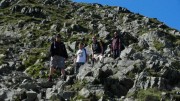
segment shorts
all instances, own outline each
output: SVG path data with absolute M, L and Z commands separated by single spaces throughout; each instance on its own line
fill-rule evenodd
M 65 59 L 63 57 L 59 56 L 58 56 L 54 55 L 56 56 L 51 57 L 50 63 L 50 67 L 64 69 L 65 67 Z
M 100 54 L 94 54 L 94 59 L 97 61 L 101 61 L 102 63 L 103 59 L 103 56 Z

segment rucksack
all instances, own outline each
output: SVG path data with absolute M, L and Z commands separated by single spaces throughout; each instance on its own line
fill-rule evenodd
M 84 47 L 84 49 L 86 56 L 86 63 L 88 61 L 88 57 L 86 49 Z

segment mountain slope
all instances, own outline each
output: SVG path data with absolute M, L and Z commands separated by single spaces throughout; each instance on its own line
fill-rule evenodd
M 37 99 L 68 99 L 75 100 L 79 99 L 102 100 L 146 100 L 150 99 L 151 101 L 163 99 L 168 100 L 179 100 L 180 74 L 180 32 L 167 26 L 163 23 L 154 18 L 149 18 L 139 14 L 136 14 L 124 8 L 118 7 L 105 6 L 98 4 L 77 3 L 66 0 L 1 0 L 0 3 L 0 82 L 1 80 L 0 87 L 0 100 L 9 99 L 15 99 L 20 100 L 27 99 L 32 100 Z M 85 64 L 81 69 L 80 73 L 75 77 L 73 74 L 73 65 L 72 60 L 78 44 L 82 40 L 89 48 L 89 44 L 92 43 L 91 38 L 94 34 L 98 35 L 104 42 L 106 46 L 110 45 L 114 31 L 120 32 L 125 48 L 121 53 L 121 57 L 115 60 L 109 57 L 110 51 L 109 47 L 106 47 L 104 63 L 98 63 L 92 68 L 89 64 Z M 49 46 L 55 34 L 61 34 L 68 50 L 69 59 L 66 64 L 67 66 L 66 71 L 68 78 L 65 82 L 61 80 L 57 80 L 60 75 L 58 71 L 55 76 L 55 82 L 51 83 L 46 81 L 49 70 Z M 36 96 L 33 98 L 29 97 L 32 95 Z M 42 97 L 38 97 L 41 93 Z

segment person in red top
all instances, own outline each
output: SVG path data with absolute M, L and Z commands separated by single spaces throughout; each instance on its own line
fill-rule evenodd
M 120 56 L 121 46 L 121 41 L 117 32 L 114 32 L 114 35 L 111 46 L 111 50 L 113 58 L 115 59 Z

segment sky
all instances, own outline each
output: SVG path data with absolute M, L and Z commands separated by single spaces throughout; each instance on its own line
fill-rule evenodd
M 168 26 L 172 28 L 176 29 L 180 31 L 180 0 L 71 0 L 75 2 L 93 3 L 98 3 L 104 5 L 114 6 L 118 6 L 126 8 L 132 12 L 142 14 L 140 15 L 146 16 L 150 18 L 156 18 L 160 21 L 165 23 Z

